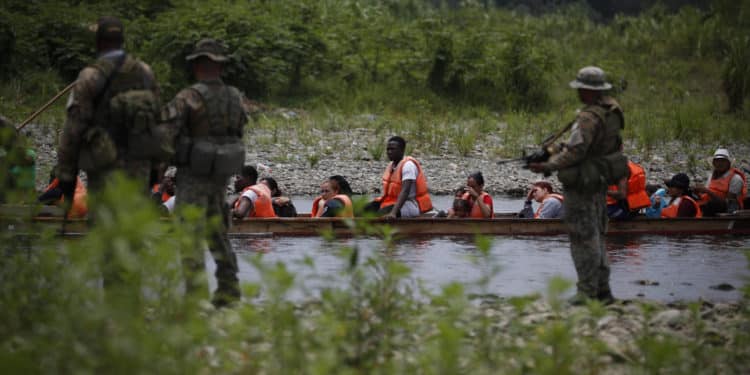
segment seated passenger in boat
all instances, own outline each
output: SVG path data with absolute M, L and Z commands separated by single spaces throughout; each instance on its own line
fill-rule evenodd
M 648 184 L 646 190 L 647 194 L 649 194 L 650 200 L 650 206 L 645 209 L 645 213 L 646 217 L 651 218 L 661 218 L 661 210 L 667 206 L 669 201 L 667 197 L 667 189 L 663 188 L 658 185 Z
M 646 191 L 646 178 L 644 169 L 638 164 L 628 160 L 629 172 L 627 176 L 621 179 L 618 184 L 609 186 L 607 192 L 607 214 L 610 219 L 626 220 L 635 217 L 641 209 L 649 207 L 651 202 Z
M 469 217 L 472 207 L 469 201 L 461 198 L 457 198 L 453 200 L 452 208 L 448 211 L 447 218 L 465 218 Z
M 159 204 L 163 204 L 175 195 L 176 179 L 176 168 L 168 168 L 162 177 L 160 182 L 153 185 L 151 192 L 153 200 Z
M 68 218 L 82 218 L 86 216 L 88 210 L 87 207 L 87 190 L 80 177 L 77 177 L 75 189 L 73 198 L 73 202 L 69 209 L 67 214 Z M 38 198 L 38 202 L 47 205 L 53 205 L 63 207 L 65 207 L 65 204 L 62 190 L 59 186 L 59 180 L 56 176 L 54 167 L 50 174 L 50 180 L 48 185 L 43 192 Z
M 478 171 L 471 174 L 467 177 L 467 181 L 460 198 L 467 201 L 470 207 L 469 213 L 467 217 L 474 218 L 494 218 L 494 212 L 493 201 L 490 195 L 483 190 L 484 184 L 484 179 L 482 173 Z
M 724 148 L 719 148 L 714 153 L 712 162 L 713 166 L 713 170 L 708 179 L 708 187 L 702 186 L 696 186 L 693 191 L 700 196 L 699 203 L 704 216 L 714 216 L 720 213 L 732 213 L 743 208 L 744 204 L 744 200 L 747 195 L 747 182 L 746 177 L 742 170 L 732 167 L 732 161 L 728 150 Z
M 702 217 L 701 209 L 694 195 L 690 188 L 690 181 L 688 176 L 683 173 L 678 173 L 665 182 L 670 200 L 667 206 L 661 210 L 661 218 L 692 217 Z
M 320 187 L 320 195 L 313 202 L 311 213 L 311 217 L 353 217 L 353 207 L 351 199 L 351 189 L 344 177 L 336 175 L 323 182 Z
M 563 218 L 563 207 L 562 203 L 564 199 L 562 195 L 555 193 L 551 184 L 546 181 L 540 181 L 533 183 L 528 193 L 523 210 L 519 213 L 519 217 L 524 218 L 547 219 Z M 535 213 L 532 209 L 532 200 L 536 201 L 539 205 Z
M 260 179 L 260 183 L 268 185 L 271 191 L 272 203 L 275 214 L 279 217 L 296 217 L 297 213 L 296 208 L 292 202 L 291 198 L 283 195 L 282 191 L 279 189 L 277 181 L 271 177 L 265 177 Z
M 252 217 L 256 218 L 271 217 L 276 217 L 273 207 L 271 195 L 271 191 L 268 185 L 264 183 L 257 183 L 258 173 L 254 166 L 247 165 L 243 167 L 241 174 L 235 180 L 235 191 L 242 191 L 238 199 L 234 202 L 232 213 L 234 217 L 239 218 Z
M 371 202 L 365 208 L 365 212 L 374 212 L 388 219 L 399 217 L 415 217 L 432 209 L 432 203 L 428 192 L 427 179 L 418 161 L 410 156 L 405 156 L 406 141 L 402 137 L 394 136 L 387 141 L 386 153 L 390 161 L 382 176 L 382 195 Z

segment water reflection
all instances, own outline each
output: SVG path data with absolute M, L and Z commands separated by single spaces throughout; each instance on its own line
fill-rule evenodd
M 316 288 L 329 283 L 344 282 L 340 275 L 348 265 L 348 258 L 340 255 L 342 247 L 357 247 L 360 251 L 360 263 L 377 252 L 403 262 L 411 268 L 413 277 L 422 281 L 427 290 L 437 291 L 448 282 L 462 282 L 469 292 L 482 292 L 476 289 L 481 269 L 484 265 L 498 265 L 502 271 L 490 280 L 490 290 L 501 296 L 521 295 L 545 291 L 550 278 L 560 276 L 574 281 L 576 277 L 569 252 L 569 244 L 566 236 L 493 236 L 489 253 L 485 258 L 479 251 L 472 236 L 439 236 L 437 237 L 398 239 L 391 250 L 384 249 L 382 241 L 376 238 L 344 238 L 327 241 L 317 237 L 295 237 L 232 239 L 232 245 L 237 250 L 240 263 L 240 279 L 246 281 L 258 281 L 260 276 L 251 264 L 252 257 L 260 257 L 265 265 L 283 262 L 296 274 L 296 278 L 308 288 Z M 611 237 L 606 240 L 612 267 L 612 289 L 619 298 L 644 298 L 668 301 L 685 299 L 690 300 L 701 298 L 714 301 L 737 300 L 741 298 L 739 290 L 750 274 L 743 251 L 750 246 L 750 238 L 727 236 L 700 236 L 668 237 L 653 235 L 649 236 Z M 710 288 L 723 283 L 731 284 L 736 290 L 726 292 Z M 304 265 L 306 259 L 312 260 L 312 265 Z

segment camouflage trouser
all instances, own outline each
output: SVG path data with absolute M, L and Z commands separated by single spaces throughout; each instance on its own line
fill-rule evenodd
M 215 305 L 222 305 L 240 298 L 239 282 L 237 277 L 238 267 L 236 256 L 232 250 L 228 239 L 227 232 L 229 224 L 229 211 L 225 202 L 226 184 L 217 183 L 178 169 L 175 202 L 177 211 L 185 205 L 194 205 L 205 209 L 205 219 L 219 216 L 219 227 L 209 231 L 208 236 L 209 248 L 216 264 L 216 277 L 218 286 L 213 299 Z M 201 293 L 205 288 L 206 279 L 202 276 L 205 268 L 203 260 L 203 249 L 199 247 L 190 253 L 183 254 L 183 260 L 186 282 L 186 289 L 188 293 Z
M 609 280 L 610 272 L 609 262 L 606 250 L 605 239 L 607 220 L 605 189 L 600 191 L 584 193 L 573 190 L 566 190 L 564 196 L 564 217 L 569 233 L 571 253 L 578 277 L 577 287 L 579 292 L 591 298 L 595 298 L 610 292 Z

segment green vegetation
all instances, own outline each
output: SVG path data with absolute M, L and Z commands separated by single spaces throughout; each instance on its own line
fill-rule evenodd
M 434 1 L 305 0 L 249 1 L 135 0 L 111 2 L 9 0 L 0 5 L 0 45 L 4 46 L 0 64 L 0 112 L 18 121 L 71 80 L 93 56 L 92 34 L 86 29 L 100 14 L 120 15 L 126 24 L 127 49 L 153 66 L 167 99 L 188 82 L 184 58 L 198 38 L 209 36 L 223 40 L 233 54 L 225 78 L 252 97 L 274 107 L 304 108 L 305 120 L 291 121 L 283 116 L 267 116 L 274 127 L 289 128 L 303 121 L 308 129 L 378 128 L 377 135 L 404 134 L 422 153 L 439 153 L 446 144 L 450 152 L 464 155 L 471 151 L 468 137 L 485 132 L 500 135 L 504 144 L 484 148 L 500 155 L 512 155 L 571 118 L 578 101 L 567 85 L 581 66 L 595 64 L 605 68 L 616 87 L 615 92 L 627 112 L 626 136 L 637 148 L 647 152 L 669 140 L 714 145 L 749 140 L 747 99 L 750 82 L 749 65 L 750 1 L 713 0 L 705 9 L 686 7 L 673 11 L 658 5 L 636 16 L 619 15 L 601 24 L 593 10 L 583 3 L 571 3 L 534 16 L 472 1 L 452 2 L 453 7 L 436 7 Z M 62 102 L 39 121 L 60 126 L 63 116 Z M 475 121 L 483 124 L 479 131 L 472 125 Z M 363 120 L 375 114 L 377 121 Z
M 567 374 L 613 372 L 632 373 L 743 373 L 750 364 L 750 340 L 748 299 L 728 310 L 710 309 L 710 304 L 693 303 L 665 324 L 659 322 L 668 307 L 645 302 L 604 307 L 595 302 L 580 308 L 568 308 L 561 296 L 572 284 L 564 280 L 552 280 L 546 298 L 537 295 L 501 300 L 491 294 L 488 281 L 500 271 L 489 252 L 492 238 L 476 238 L 477 297 L 468 295 L 463 284 L 449 284 L 436 293 L 420 288 L 408 267 L 393 257 L 394 232 L 387 227 L 362 227 L 361 233 L 379 233 L 383 247 L 368 257 L 361 256 L 356 240 L 340 251 L 341 265 L 338 279 L 315 271 L 315 258 L 303 260 L 310 269 L 306 280 L 289 271 L 286 264 L 267 261 L 262 254 L 249 257 L 261 281 L 243 284 L 245 303 L 217 312 L 206 301 L 183 298 L 180 251 L 201 245 L 193 211 L 184 222 L 159 221 L 157 211 L 132 183 L 119 180 L 97 200 L 96 226 L 83 238 L 62 240 L 51 233 L 27 235 L 5 229 L 0 235 L 0 362 L 5 373 L 258 373 L 273 374 L 392 373 Z M 100 286 L 101 273 L 113 267 L 119 269 L 123 282 L 116 288 Z M 309 280 L 324 281 L 316 291 L 305 287 Z M 290 298 L 290 292 L 304 290 L 305 298 Z

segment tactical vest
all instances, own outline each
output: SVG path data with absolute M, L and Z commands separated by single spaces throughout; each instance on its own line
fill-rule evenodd
M 155 93 L 156 83 L 140 62 L 128 55 L 124 55 L 115 60 L 99 59 L 91 66 L 100 71 L 105 80 L 100 92 L 94 97 L 92 126 L 83 134 L 83 145 L 79 159 L 79 166 L 85 170 L 95 170 L 112 166 L 116 160 L 148 160 L 153 159 L 168 160 L 174 152 L 165 127 L 159 125 L 158 120 L 161 105 Z
M 583 161 L 571 167 L 563 169 L 558 172 L 558 178 L 565 187 L 581 191 L 594 191 L 617 182 L 628 174 L 628 161 L 621 151 L 622 145 L 621 131 L 624 127 L 624 117 L 621 107 L 613 98 L 604 96 L 598 103 L 585 106 L 581 111 L 594 115 L 599 121 L 600 127 L 591 143 L 588 152 Z
M 241 105 L 241 94 L 236 88 L 217 82 L 200 82 L 190 87 L 200 95 L 204 105 L 201 113 L 190 122 L 187 136 L 179 141 L 178 148 L 178 164 L 187 164 L 192 172 L 198 175 L 224 178 L 240 172 L 245 160 L 245 149 L 242 140 L 242 130 L 245 122 L 244 111 Z

